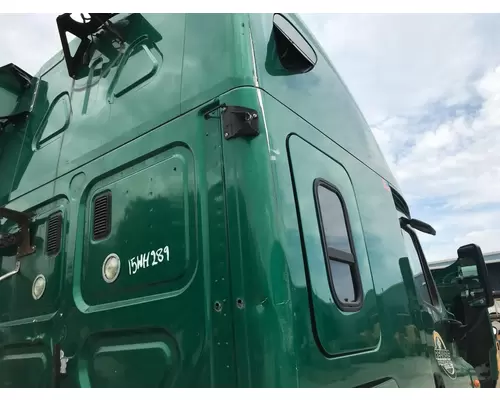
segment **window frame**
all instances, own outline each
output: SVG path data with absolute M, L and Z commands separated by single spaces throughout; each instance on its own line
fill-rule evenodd
M 411 239 L 416 251 L 418 256 L 429 295 L 431 301 L 430 305 L 439 308 L 441 304 L 439 300 L 440 299 L 438 290 L 436 285 L 434 281 L 426 260 L 425 255 L 420 244 L 418 237 L 412 228 L 402 222 L 400 217 L 399 219 L 401 230 L 407 232 Z M 405 249 L 405 254 L 408 259 L 408 255 Z M 405 237 L 402 237 L 403 242 Z
M 352 235 L 349 215 L 345 201 L 340 191 L 336 186 L 322 178 L 316 178 L 313 183 L 313 190 L 316 213 L 320 234 L 323 254 L 330 290 L 333 298 L 338 308 L 343 311 L 348 312 L 355 312 L 362 308 L 364 300 L 364 293 L 359 270 L 359 265 L 357 261 L 356 252 Z M 341 206 L 348 239 L 352 254 L 349 254 L 341 250 L 328 246 L 323 222 L 321 205 L 319 197 L 319 188 L 321 187 L 328 190 L 338 197 Z M 346 264 L 350 267 L 355 299 L 353 302 L 345 302 L 340 300 L 336 292 L 330 265 L 331 260 Z

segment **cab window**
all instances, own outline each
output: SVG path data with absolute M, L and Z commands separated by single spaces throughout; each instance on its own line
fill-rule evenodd
M 413 275 L 417 293 L 423 301 L 432 304 L 431 297 L 425 277 L 421 262 L 413 241 L 409 234 L 406 230 L 402 229 L 401 231 L 403 236 L 405 247 L 406 252 Z
M 325 181 L 317 179 L 315 183 L 315 195 L 320 227 L 328 274 L 332 294 L 339 308 L 346 311 L 353 308 L 359 308 L 361 304 L 362 291 L 359 272 L 352 240 L 347 212 L 343 199 L 337 188 Z
M 402 227 L 401 232 L 404 242 L 406 252 L 413 275 L 417 293 L 423 301 L 429 304 L 438 305 L 438 292 L 426 263 L 424 255 L 416 234 L 410 227 Z

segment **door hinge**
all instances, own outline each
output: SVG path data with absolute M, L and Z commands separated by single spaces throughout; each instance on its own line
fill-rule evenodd
M 228 140 L 233 138 L 242 137 L 254 137 L 259 135 L 259 117 L 257 111 L 250 108 L 239 106 L 232 106 L 224 104 L 221 104 L 205 113 L 205 118 L 215 118 L 211 114 L 220 108 L 220 116 L 222 120 L 222 125 L 224 138 Z

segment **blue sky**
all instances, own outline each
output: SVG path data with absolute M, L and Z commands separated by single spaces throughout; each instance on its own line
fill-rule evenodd
M 421 236 L 428 260 L 454 257 L 459 246 L 471 242 L 479 244 L 485 252 L 500 250 L 500 14 L 302 14 L 303 18 L 320 41 L 360 106 L 401 186 L 415 217 L 431 223 L 437 230 L 437 237 Z M 54 14 L 0 14 L 0 65 L 13 62 L 31 73 L 36 73 L 39 67 L 60 48 Z
M 454 257 L 459 246 L 473 242 L 481 246 L 483 252 L 500 251 L 500 15 L 474 14 L 327 14 L 317 15 L 307 14 L 302 16 L 323 46 L 361 108 L 402 188 L 414 216 L 432 224 L 438 230 L 435 237 L 420 235 L 428 260 Z

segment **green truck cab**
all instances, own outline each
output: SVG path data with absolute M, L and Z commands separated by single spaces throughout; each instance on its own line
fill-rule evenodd
M 453 315 L 448 302 L 459 301 L 479 313 L 493 304 L 480 248 L 473 245 L 459 249 L 455 276 L 447 287 L 434 280 L 415 232 L 436 233 L 430 226 L 412 217 L 401 191 L 359 109 L 320 45 L 297 16 L 285 14 L 91 14 L 86 23 L 78 23 L 65 13 L 56 19 L 63 48 L 33 77 L 11 64 L 0 69 L 0 218 L 0 387 L 475 387 L 477 361 L 459 347 L 477 320 Z M 467 259 L 477 275 L 473 289 L 459 280 Z M 68 43 L 67 32 L 77 37 Z

